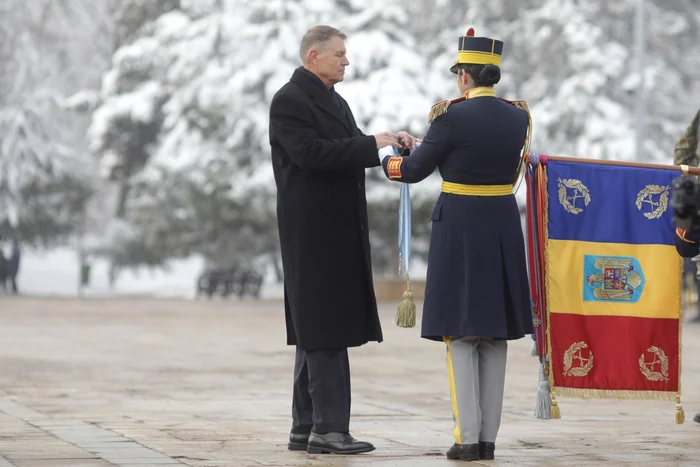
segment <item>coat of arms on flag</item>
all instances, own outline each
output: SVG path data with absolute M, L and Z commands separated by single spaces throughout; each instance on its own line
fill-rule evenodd
M 628 301 L 637 302 L 641 296 L 643 289 L 644 279 L 641 273 L 641 267 L 635 258 L 623 257 L 605 257 L 584 255 L 584 274 L 586 283 L 583 294 L 583 301 Z
M 681 344 L 681 287 L 683 262 L 675 248 L 672 210 L 668 210 L 671 182 L 680 175 L 678 166 L 647 167 L 637 164 L 530 155 L 526 174 L 528 193 L 527 211 L 529 263 L 536 347 L 541 364 L 538 418 L 560 418 L 560 408 L 556 397 L 657 399 L 676 402 L 676 421 L 683 424 L 684 416 L 680 402 Z

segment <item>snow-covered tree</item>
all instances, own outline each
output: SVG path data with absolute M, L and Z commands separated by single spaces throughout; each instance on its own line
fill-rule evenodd
M 89 227 L 91 216 L 88 203 L 95 189 L 92 183 L 96 167 L 91 162 L 83 136 L 86 120 L 64 110 L 65 98 L 81 88 L 93 85 L 100 72 L 100 64 L 109 53 L 103 48 L 105 33 L 96 34 L 105 6 L 81 0 L 31 2 L 8 0 L 0 5 L 0 119 L 0 227 L 3 237 L 14 236 L 31 245 L 46 246 L 67 242 L 72 234 Z M 88 16 L 90 26 L 86 26 Z
M 305 31 L 315 24 L 331 24 L 346 33 L 350 68 L 336 89 L 347 99 L 362 130 L 367 134 L 405 129 L 420 137 L 426 132 L 429 107 L 438 100 L 459 97 L 454 76 L 448 71 L 456 55 L 457 40 L 467 29 L 505 40 L 502 82 L 496 87 L 503 98 L 528 100 L 534 120 L 534 152 L 595 158 L 634 159 L 634 106 L 638 79 L 634 60 L 633 1 L 585 2 L 570 0 L 436 0 L 432 2 L 390 0 L 381 4 L 367 0 L 128 0 L 116 16 L 118 49 L 103 80 L 99 98 L 82 99 L 85 107 L 97 104 L 89 134 L 91 147 L 99 156 L 101 170 L 121 187 L 115 212 L 119 215 L 103 246 L 120 266 L 159 265 L 171 257 L 202 254 L 211 262 L 267 260 L 279 268 L 274 182 L 269 154 L 269 105 L 272 97 L 300 64 L 298 45 Z M 674 142 L 698 106 L 700 57 L 688 53 L 697 41 L 692 32 L 699 24 L 687 5 L 700 7 L 700 0 L 685 0 L 672 5 L 655 0 L 649 4 L 647 153 L 668 164 Z M 367 170 L 373 255 L 377 272 L 395 273 L 396 245 L 399 185 L 385 179 L 379 168 Z M 430 210 L 439 192 L 439 177 L 433 176 L 412 188 L 414 252 L 418 257 L 426 253 Z
M 443 69 L 454 60 L 457 38 L 469 27 L 475 27 L 477 33 L 504 40 L 503 77 L 497 89 L 504 98 L 527 99 L 533 116 L 534 130 L 533 151 L 558 155 L 623 160 L 644 160 L 645 156 L 663 163 L 671 163 L 673 145 L 698 104 L 700 56 L 686 53 L 697 43 L 698 13 L 700 2 L 692 0 L 672 4 L 658 0 L 647 2 L 647 40 L 646 79 L 647 113 L 644 155 L 635 154 L 635 106 L 639 82 L 635 53 L 634 18 L 637 1 L 619 0 L 604 2 L 584 2 L 573 0 L 478 0 L 459 6 L 457 0 L 437 0 L 457 13 L 439 36 L 440 45 L 426 44 L 426 51 L 436 51 L 435 47 L 445 47 L 432 64 Z M 437 32 L 428 26 L 423 26 L 424 34 Z
M 672 4 L 658 0 L 647 2 L 647 38 L 646 81 L 647 112 L 643 154 L 635 154 L 636 121 L 635 116 L 639 79 L 635 54 L 634 18 L 637 1 L 619 0 L 604 2 L 585 2 L 573 0 L 476 0 L 465 3 L 457 0 L 436 0 L 435 4 L 409 3 L 413 16 L 425 16 L 430 8 L 452 12 L 438 21 L 411 23 L 422 53 L 430 59 L 429 74 L 437 84 L 432 89 L 450 89 L 451 95 L 434 96 L 439 99 L 458 97 L 453 75 L 446 72 L 456 57 L 457 40 L 470 27 L 475 27 L 476 33 L 505 41 L 501 81 L 496 87 L 499 95 L 507 99 L 523 99 L 528 102 L 533 118 L 533 137 L 532 152 L 576 157 L 621 160 L 653 161 L 672 164 L 673 146 L 700 104 L 699 55 L 686 53 L 697 45 L 697 30 L 700 25 L 700 0 L 689 0 Z M 517 195 L 522 207 L 525 203 L 525 188 L 521 185 Z
M 148 22 L 140 15 L 122 15 L 120 21 L 135 21 L 139 24 L 123 26 L 128 40 L 115 53 L 112 67 L 104 76 L 99 108 L 94 111 L 90 133 L 92 149 L 99 155 L 104 175 L 118 182 L 120 187 L 115 219 L 105 240 L 98 250 L 111 256 L 115 268 L 142 265 L 160 266 L 169 258 L 211 250 L 212 231 L 224 238 L 232 235 L 223 223 L 206 232 L 212 222 L 197 222 L 204 213 L 214 213 L 214 217 L 231 217 L 229 206 L 222 204 L 218 196 L 209 197 L 210 205 L 203 207 L 202 199 L 232 185 L 231 176 L 237 165 L 229 144 L 230 119 L 226 114 L 229 102 L 219 99 L 222 88 L 218 80 L 231 75 L 232 57 L 221 50 L 224 28 L 233 34 L 240 22 L 235 15 L 223 16 L 220 2 L 211 2 L 208 9 L 200 2 L 159 2 L 160 9 L 154 9 L 153 4 L 134 0 L 136 7 L 148 8 Z M 217 252 L 208 255 L 217 259 Z
M 120 226 L 121 245 L 106 246 L 121 265 L 159 264 L 169 258 L 194 253 L 204 254 L 210 261 L 245 260 L 268 256 L 279 270 L 275 199 L 276 193 L 269 154 L 269 105 L 273 95 L 299 65 L 298 45 L 306 29 L 316 24 L 333 24 L 347 33 L 351 65 L 347 80 L 337 88 L 348 99 L 363 130 L 369 134 L 387 129 L 421 132 L 432 101 L 423 97 L 421 74 L 424 60 L 416 52 L 411 37 L 400 30 L 410 19 L 397 2 L 379 7 L 366 1 L 340 2 L 289 1 L 243 2 L 230 0 L 210 3 L 206 9 L 196 2 L 181 2 L 135 29 L 131 41 L 115 52 L 113 68 L 104 76 L 101 105 L 94 113 L 90 136 L 95 151 L 100 155 L 105 174 L 125 174 L 129 184 L 122 202 L 125 225 Z M 382 178 L 377 168 L 370 184 L 370 197 L 382 211 L 389 203 L 396 221 L 377 238 L 393 246 L 398 205 L 387 200 L 385 191 L 371 196 L 375 186 L 388 191 L 397 201 L 399 186 Z M 136 171 L 124 171 L 129 159 Z
M 404 130 L 422 136 L 427 127 L 427 115 L 433 102 L 429 95 L 430 82 L 425 80 L 427 61 L 417 50 L 416 40 L 407 31 L 412 20 L 402 1 L 388 1 L 381 4 L 367 0 L 317 2 L 313 1 L 289 2 L 280 0 L 255 4 L 251 8 L 243 40 L 255 46 L 248 49 L 250 58 L 235 76 L 243 84 L 241 94 L 249 99 L 239 112 L 239 121 L 249 121 L 260 147 L 256 152 L 265 160 L 260 169 L 270 173 L 267 112 L 273 95 L 289 78 L 295 68 L 301 65 L 298 49 L 301 38 L 307 29 L 317 24 L 333 25 L 347 35 L 346 46 L 350 64 L 343 82 L 335 87 L 348 102 L 359 126 L 365 134 Z M 378 168 L 367 171 L 367 196 L 369 205 L 373 255 L 378 272 L 393 272 L 398 261 L 396 246 L 399 184 L 389 182 Z M 435 180 L 414 186 L 413 208 L 425 211 L 434 198 L 420 194 L 435 192 Z M 418 239 L 415 243 L 417 256 L 428 251 L 420 241 L 420 235 L 425 233 L 427 221 L 414 232 Z

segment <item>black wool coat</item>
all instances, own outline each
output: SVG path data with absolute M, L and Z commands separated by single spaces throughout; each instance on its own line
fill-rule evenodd
M 317 76 L 301 67 L 295 70 L 290 80 L 273 97 L 270 110 L 270 139 L 272 163 L 277 189 L 277 215 L 284 275 L 284 290 L 287 343 L 305 350 L 346 348 L 361 345 L 371 341 L 382 342 L 382 336 L 372 278 L 365 181 L 365 168 L 379 166 L 375 137 L 363 134 L 357 126 L 347 102 L 334 91 L 329 90 Z

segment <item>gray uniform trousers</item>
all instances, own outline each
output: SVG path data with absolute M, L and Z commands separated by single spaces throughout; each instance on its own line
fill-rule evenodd
M 503 400 L 507 351 L 507 341 L 481 337 L 443 337 L 447 347 L 447 366 L 455 427 L 454 433 L 457 444 L 475 444 L 479 442 L 495 442 L 500 425 Z

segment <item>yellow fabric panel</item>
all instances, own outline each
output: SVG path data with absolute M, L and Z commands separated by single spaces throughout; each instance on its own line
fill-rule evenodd
M 678 319 L 679 315 L 678 305 L 681 292 L 680 276 L 683 262 L 673 245 L 649 244 L 621 244 L 560 240 L 548 240 L 546 253 L 548 274 L 549 309 L 551 313 L 564 313 L 584 315 L 601 315 L 648 318 L 663 318 Z M 590 300 L 594 288 L 603 286 L 599 281 L 593 286 L 586 281 L 586 277 L 599 280 L 603 275 L 603 270 L 597 270 L 601 275 L 592 275 L 590 265 L 584 272 L 584 256 L 608 258 L 622 257 L 622 261 L 632 258 L 637 261 L 639 271 L 644 281 L 641 288 L 635 290 L 639 297 L 635 303 L 623 289 L 609 301 L 584 301 L 584 287 L 588 288 L 588 295 Z M 623 273 L 628 270 L 620 269 Z

